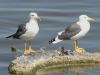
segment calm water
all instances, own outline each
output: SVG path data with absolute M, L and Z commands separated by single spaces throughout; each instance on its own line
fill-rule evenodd
M 4 37 L 9 35 L 16 31 L 17 26 L 22 23 L 24 23 L 28 20 L 28 16 L 29 12 L 34 11 L 38 13 L 41 16 L 42 20 L 40 23 L 40 31 L 36 38 L 34 40 L 32 46 L 34 49 L 38 49 L 47 45 L 49 40 L 60 31 L 64 29 L 67 26 L 76 21 L 77 21 L 78 16 L 82 14 L 86 14 L 90 16 L 95 18 L 96 21 L 92 23 L 91 24 L 91 29 L 87 36 L 79 42 L 81 46 L 87 49 L 88 51 L 92 52 L 96 51 L 100 52 L 100 0 L 0 0 L 0 75 L 8 75 L 8 73 L 7 68 L 10 62 L 10 61 L 14 59 L 14 54 L 11 53 L 10 48 L 13 45 L 21 49 L 24 47 L 23 42 L 21 42 L 18 40 L 9 40 L 4 38 Z M 42 73 L 42 75 L 99 75 L 100 73 L 100 68 L 95 68 L 93 69 L 89 69 L 78 74 L 74 72 L 69 70 L 68 72 L 64 71 L 48 72 Z M 66 48 L 71 49 L 72 47 L 72 41 L 67 41 L 67 44 L 66 42 L 62 42 L 56 45 L 47 47 L 50 48 L 58 48 L 59 46 L 63 46 Z

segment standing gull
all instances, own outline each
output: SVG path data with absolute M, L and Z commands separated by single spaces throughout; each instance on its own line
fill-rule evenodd
M 74 49 L 77 53 L 81 53 L 85 51 L 85 49 L 83 48 L 79 48 L 78 45 L 78 41 L 77 40 L 83 37 L 87 34 L 90 29 L 90 22 L 88 21 L 93 21 L 95 20 L 91 18 L 86 15 L 80 15 L 79 18 L 79 20 L 75 23 L 69 26 L 63 31 L 59 32 L 57 36 L 55 37 L 50 41 L 49 40 L 50 45 L 52 42 L 54 44 L 60 42 L 64 40 L 74 40 Z
M 31 47 L 32 39 L 36 36 L 39 31 L 38 20 L 40 20 L 40 17 L 36 14 L 38 13 L 32 12 L 29 14 L 30 18 L 29 21 L 25 24 L 23 24 L 19 25 L 17 30 L 16 33 L 5 38 L 10 38 L 19 39 L 23 40 L 25 43 L 25 49 L 24 54 L 27 55 L 32 53 L 33 51 Z M 28 50 L 26 47 L 28 42 L 29 46 Z

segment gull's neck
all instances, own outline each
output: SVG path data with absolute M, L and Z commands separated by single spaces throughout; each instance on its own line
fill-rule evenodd
M 29 21 L 29 23 L 37 23 L 38 24 L 37 20 L 33 18 L 32 17 Z
M 83 31 L 88 32 L 90 29 L 90 22 L 86 20 L 79 20 L 77 23 L 81 28 Z
M 82 19 L 83 20 L 80 20 L 76 23 L 81 25 L 83 24 L 86 25 L 90 25 L 90 22 L 86 20 Z
M 84 19 L 80 19 L 79 22 L 89 22 L 89 21 Z

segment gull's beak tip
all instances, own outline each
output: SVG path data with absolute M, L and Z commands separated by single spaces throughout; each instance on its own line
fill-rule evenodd
M 93 18 L 90 19 L 93 21 L 95 21 L 95 19 Z
M 95 19 L 93 18 L 89 18 L 90 21 L 95 21 Z
M 38 15 L 38 20 L 41 21 L 41 17 L 39 16 Z

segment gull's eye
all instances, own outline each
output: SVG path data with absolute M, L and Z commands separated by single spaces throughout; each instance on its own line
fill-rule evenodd
M 30 15 L 33 16 L 35 15 Z

